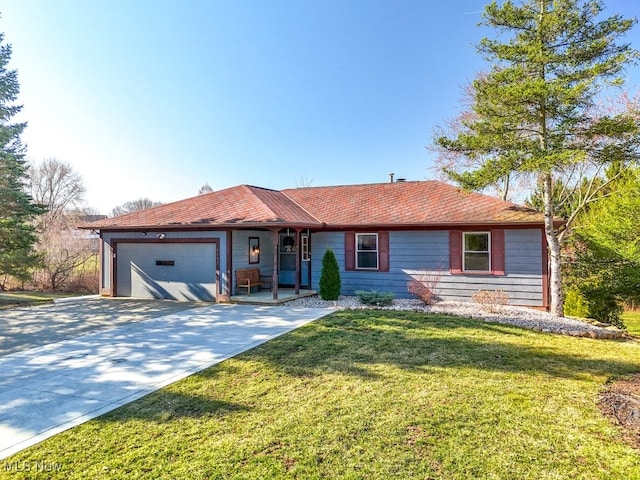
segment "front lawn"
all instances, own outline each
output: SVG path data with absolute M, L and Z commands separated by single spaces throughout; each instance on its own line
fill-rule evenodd
M 640 311 L 627 311 L 623 314 L 622 318 L 628 332 L 632 335 L 636 336 L 640 336 Z
M 340 311 L 55 437 L 5 460 L 2 472 L 7 478 L 180 479 L 366 478 L 371 479 L 629 479 L 640 478 L 640 454 L 622 441 L 621 431 L 600 414 L 597 401 L 610 379 L 640 371 L 640 344 L 632 341 L 596 340 L 553 335 L 448 316 L 386 311 Z M 56 467 L 47 472 L 20 472 L 7 468 L 37 461 Z
M 56 298 L 68 296 L 72 294 L 41 292 L 32 291 L 34 292 L 10 291 L 12 292 L 0 292 L 0 309 L 7 308 L 13 308 L 19 306 L 26 306 L 52 302 Z

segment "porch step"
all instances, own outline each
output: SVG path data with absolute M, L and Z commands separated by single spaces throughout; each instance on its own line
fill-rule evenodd
M 288 289 L 278 288 L 278 299 L 274 300 L 272 291 L 261 291 L 247 295 L 234 295 L 230 297 L 230 303 L 260 305 L 278 305 L 283 303 L 301 298 L 312 296 L 317 294 L 317 291 L 313 290 L 306 290 L 300 289 L 298 294 L 295 294 L 294 289 Z

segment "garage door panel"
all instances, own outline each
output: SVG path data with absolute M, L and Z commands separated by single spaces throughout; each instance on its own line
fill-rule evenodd
M 217 287 L 216 280 L 216 243 L 180 243 L 174 244 L 120 243 L 117 252 L 117 295 L 144 298 L 161 298 L 181 300 L 215 301 Z

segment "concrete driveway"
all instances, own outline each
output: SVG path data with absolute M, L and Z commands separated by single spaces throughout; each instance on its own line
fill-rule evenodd
M 157 389 L 247 350 L 329 313 L 330 309 L 272 306 L 192 304 L 180 302 L 98 298 L 60 304 L 0 311 L 0 329 L 2 340 L 0 351 L 0 453 L 2 459 L 56 434 L 139 398 Z
M 7 310 L 0 310 L 0 356 L 80 336 L 94 331 L 179 312 L 207 304 L 191 302 L 183 302 L 121 298 L 104 298 L 96 297 L 89 299 L 64 299 L 58 303 L 16 308 Z

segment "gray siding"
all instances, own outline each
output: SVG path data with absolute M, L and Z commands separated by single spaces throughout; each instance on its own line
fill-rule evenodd
M 259 268 L 262 274 L 269 275 L 273 274 L 273 256 L 274 248 L 271 232 L 261 231 L 239 230 L 232 233 L 232 261 L 233 269 L 254 268 Z M 260 240 L 260 262 L 257 264 L 249 264 L 249 253 L 248 248 L 249 237 L 258 237 Z
M 110 276 L 111 266 L 112 253 L 106 234 L 104 238 L 99 240 L 101 243 L 101 266 L 100 277 L 99 281 L 100 283 L 99 287 L 101 291 L 109 289 L 111 286 L 111 280 Z
M 513 230 L 505 229 L 505 276 L 467 274 L 447 275 L 442 278 L 439 291 L 441 296 L 448 300 L 468 301 L 479 290 L 491 290 L 502 289 L 509 295 L 510 303 L 516 305 L 539 306 L 543 305 L 543 290 L 542 279 L 543 269 L 542 244 L 543 240 L 541 231 L 537 229 L 523 230 Z
M 239 230 L 232 233 L 232 284 L 231 291 L 232 295 L 236 294 L 235 290 L 236 286 L 235 272 L 237 269 L 252 268 L 259 268 L 261 275 L 273 275 L 273 253 L 274 255 L 273 233 L 265 231 Z M 258 237 L 260 240 L 260 260 L 258 264 L 249 264 L 249 253 L 248 249 L 249 241 L 249 237 Z
M 110 289 L 111 265 L 112 254 L 110 246 L 111 240 L 115 239 L 119 240 L 128 239 L 142 240 L 155 238 L 157 233 L 161 232 L 165 233 L 164 243 L 170 244 L 171 240 L 180 239 L 205 238 L 215 238 L 219 240 L 220 254 L 220 285 L 217 290 L 224 292 L 223 287 L 228 280 L 226 277 L 226 256 L 224 253 L 226 250 L 226 232 L 212 231 L 172 232 L 166 232 L 162 230 L 158 232 L 150 231 L 145 235 L 141 232 L 105 232 L 102 239 L 103 245 L 101 289 Z
M 357 290 L 368 290 L 373 289 L 393 292 L 397 298 L 410 298 L 411 294 L 407 290 L 407 283 L 412 278 L 420 279 L 441 276 L 436 292 L 444 300 L 469 301 L 474 293 L 480 290 L 503 289 L 509 294 L 511 304 L 537 306 L 543 304 L 542 285 L 542 235 L 539 229 L 515 230 L 506 229 L 505 234 L 505 276 L 469 274 L 450 275 L 449 270 L 449 234 L 448 230 L 438 231 L 422 231 L 390 232 L 389 246 L 390 252 L 390 272 L 344 271 L 344 232 L 322 232 L 313 235 L 312 277 L 314 289 L 318 289 L 323 256 L 326 249 L 331 248 L 335 254 L 341 269 L 342 294 L 351 295 Z
M 538 306 L 543 304 L 542 281 L 542 245 L 544 240 L 540 229 L 505 229 L 505 276 L 469 274 L 450 275 L 449 270 L 449 234 L 448 230 L 434 231 L 414 231 L 390 232 L 389 238 L 390 258 L 390 272 L 344 271 L 344 232 L 320 232 L 312 234 L 311 247 L 312 288 L 318 290 L 324 252 L 329 248 L 333 249 L 341 269 L 342 293 L 351 296 L 355 290 L 368 290 L 373 289 L 393 292 L 399 298 L 410 298 L 406 283 L 412 278 L 441 276 L 436 292 L 442 299 L 468 301 L 477 290 L 503 289 L 508 293 L 512 304 Z M 272 232 L 239 230 L 232 233 L 232 277 L 238 268 L 258 267 L 263 275 L 273 274 L 273 251 Z M 226 232 L 166 232 L 166 240 L 210 237 L 220 239 L 220 291 L 224 292 L 224 285 L 229 283 L 232 294 L 235 289 L 235 278 L 226 279 Z M 156 232 L 150 232 L 145 236 L 139 232 L 124 232 L 120 233 L 105 233 L 103 237 L 103 267 L 101 285 L 105 290 L 109 288 L 111 259 L 109 243 L 111 239 L 135 239 L 154 238 Z M 248 264 L 248 237 L 260 237 L 260 264 Z

